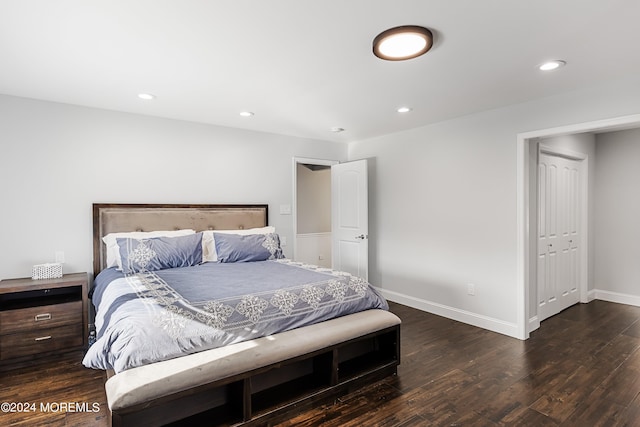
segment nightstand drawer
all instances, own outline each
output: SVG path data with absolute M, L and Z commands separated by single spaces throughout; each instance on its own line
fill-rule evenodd
M 0 336 L 0 360 L 5 360 L 17 357 L 43 353 L 52 351 L 81 346 L 83 343 L 83 325 L 81 321 L 80 323 L 55 328 L 36 330 Z
M 83 306 L 81 301 L 73 301 L 73 302 L 12 310 L 0 311 L 0 334 L 6 334 L 23 331 L 31 331 L 57 327 L 70 324 L 83 324 L 82 312 Z

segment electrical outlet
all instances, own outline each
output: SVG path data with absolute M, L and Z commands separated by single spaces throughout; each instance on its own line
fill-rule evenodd
M 471 283 L 469 283 L 468 286 L 468 292 L 467 290 L 468 295 L 475 296 L 475 284 Z
M 65 261 L 65 256 L 63 251 L 56 251 L 55 254 L 55 262 L 58 263 L 64 263 Z
M 282 247 L 287 246 L 287 240 L 286 236 L 279 236 L 280 240 L 280 244 Z

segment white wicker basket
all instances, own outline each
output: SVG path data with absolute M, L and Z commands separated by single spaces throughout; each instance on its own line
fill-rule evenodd
M 45 264 L 34 265 L 32 271 L 32 279 L 36 280 L 41 279 L 45 279 L 60 278 L 63 276 L 62 267 L 62 263 L 47 263 Z

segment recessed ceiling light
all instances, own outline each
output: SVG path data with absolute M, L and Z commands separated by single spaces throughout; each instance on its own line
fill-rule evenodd
M 344 132 L 345 130 L 344 128 L 338 127 L 334 127 L 330 128 L 330 131 L 336 133 Z
M 399 113 L 406 113 L 412 111 L 412 108 L 404 106 L 402 107 L 400 107 L 395 110 Z
M 250 117 L 254 115 L 254 113 L 249 111 L 243 111 L 239 113 L 241 115 L 239 116 L 246 117 Z
M 156 98 L 156 96 L 152 94 L 148 93 L 139 93 L 138 96 L 140 99 L 147 100 L 152 100 Z
M 541 71 L 551 71 L 566 65 L 566 62 L 562 60 L 552 60 L 554 61 L 549 61 L 542 64 L 538 67 Z
M 433 36 L 430 30 L 425 27 L 408 25 L 396 27 L 384 31 L 374 38 L 373 45 L 373 53 L 378 57 L 385 60 L 398 61 L 411 59 L 419 56 L 431 49 L 433 42 Z

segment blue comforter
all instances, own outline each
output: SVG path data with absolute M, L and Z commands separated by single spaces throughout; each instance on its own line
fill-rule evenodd
M 237 263 L 207 263 L 196 266 L 125 275 L 113 269 L 107 269 L 96 277 L 92 300 L 97 312 L 96 321 L 97 340 L 89 349 L 83 361 L 86 367 L 101 369 L 112 369 L 117 373 L 131 368 L 188 354 L 266 336 L 372 308 L 389 309 L 386 301 L 365 281 L 349 274 L 293 262 L 288 260 Z

